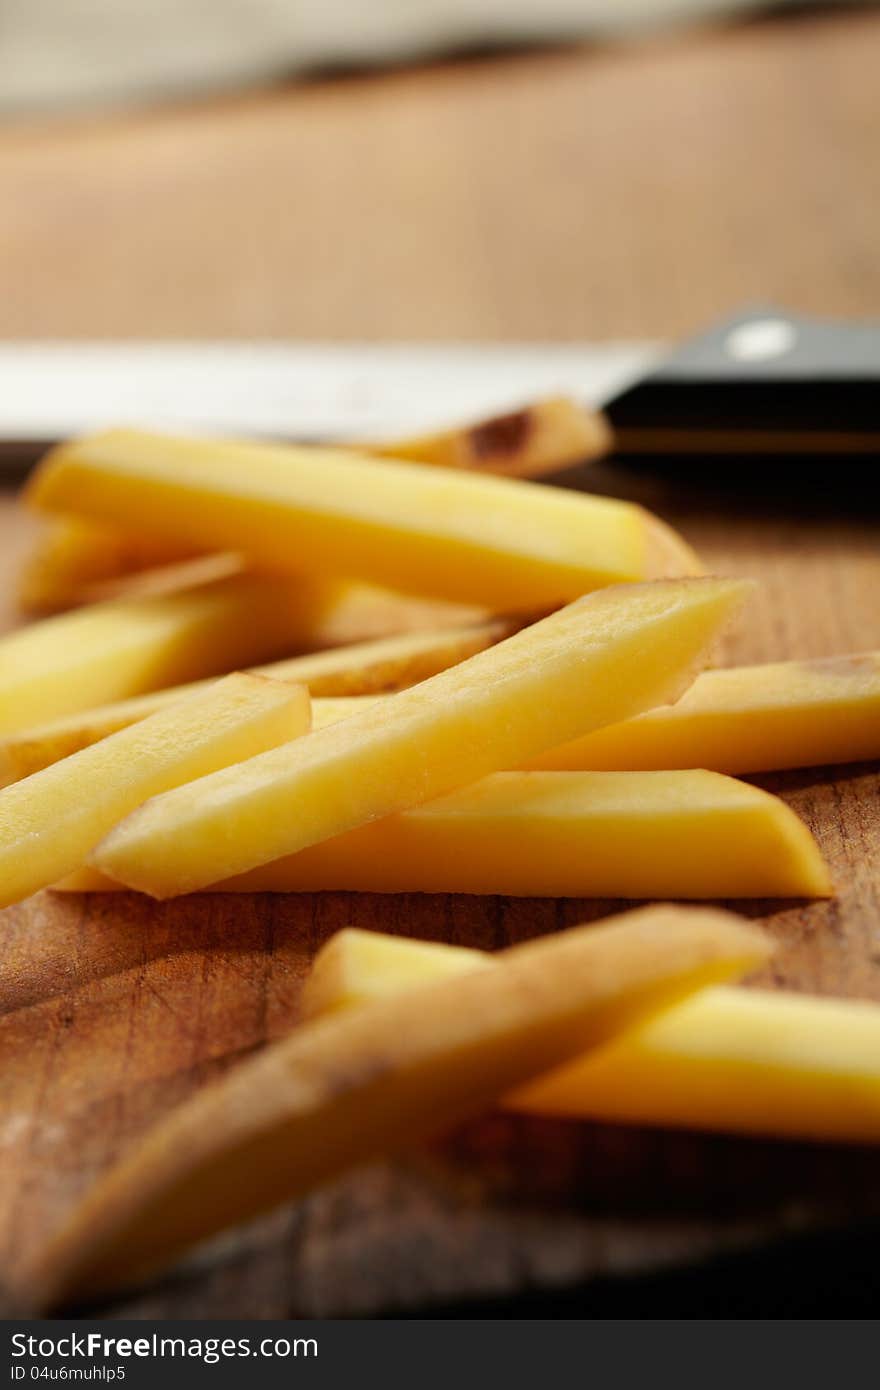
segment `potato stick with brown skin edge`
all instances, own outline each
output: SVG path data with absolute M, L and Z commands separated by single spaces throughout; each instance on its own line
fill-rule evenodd
M 529 897 L 714 899 L 828 896 L 832 890 L 828 870 L 811 832 L 782 800 L 758 788 L 712 772 L 693 770 L 650 772 L 501 772 L 406 812 L 376 821 L 211 887 L 214 892 L 307 892 L 322 891 L 461 893 Z M 86 869 L 56 886 L 66 891 L 92 891 L 117 887 Z
M 552 1116 L 852 1143 L 880 1143 L 880 1006 L 862 1001 L 720 986 L 704 989 L 583 1056 L 509 1094 L 504 1100 L 505 1108 Z M 318 953 L 300 997 L 300 1015 L 308 1020 L 337 1010 L 378 1003 L 428 983 L 493 965 L 493 956 L 463 948 L 348 928 L 336 934 Z
M 600 457 L 609 451 L 611 440 L 610 428 L 600 413 L 589 410 L 566 396 L 544 398 L 518 409 L 468 425 L 439 432 L 358 446 L 376 456 L 462 469 L 482 471 L 523 478 L 536 478 L 575 463 Z
M 387 691 L 417 683 L 490 646 L 526 626 L 526 619 L 511 617 L 455 628 L 409 633 L 295 657 L 252 669 L 257 674 L 305 685 L 313 693 L 361 699 L 367 692 Z M 212 683 L 206 680 L 164 689 L 37 724 L 0 739 L 0 788 L 30 775 L 146 717 L 173 702 Z M 340 714 L 356 712 L 357 702 L 352 709 L 340 709 Z
M 710 982 L 739 975 L 764 962 L 771 950 L 765 936 L 726 912 L 656 906 L 595 926 L 577 928 L 503 952 L 493 970 L 479 970 L 378 1004 L 307 1024 L 204 1090 L 165 1119 L 88 1193 L 24 1278 L 24 1286 L 44 1307 L 96 1295 L 155 1272 L 192 1244 L 326 1182 L 348 1169 L 420 1142 L 489 1107 L 495 1099 Z
M 120 824 L 97 849 L 90 862 L 111 877 L 158 897 L 193 891 L 384 816 L 408 809 L 526 758 L 581 731 L 677 696 L 693 678 L 694 670 L 728 618 L 739 608 L 752 587 L 740 580 L 687 579 L 602 590 L 576 602 L 485 651 L 362 712 L 286 746 L 151 800 Z
M 307 732 L 310 718 L 309 698 L 305 687 L 253 675 L 233 674 L 163 709 L 147 719 L 0 791 L 0 906 L 6 906 L 48 886 L 83 863 L 92 848 L 110 828 L 146 798 L 290 740 Z

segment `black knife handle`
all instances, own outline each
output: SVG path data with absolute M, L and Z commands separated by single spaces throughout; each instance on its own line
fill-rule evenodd
M 606 405 L 618 453 L 696 453 L 716 455 L 833 454 L 876 458 L 880 453 L 880 324 L 834 322 L 790 314 L 771 308 L 758 308 L 736 315 L 683 345 L 647 377 Z

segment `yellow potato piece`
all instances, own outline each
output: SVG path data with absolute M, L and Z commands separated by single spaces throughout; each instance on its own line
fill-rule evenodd
M 738 608 L 751 587 L 741 581 L 690 578 L 603 590 L 584 598 L 452 668 L 295 743 L 150 801 L 115 829 L 94 854 L 94 865 L 110 877 L 159 897 L 192 891 L 382 817 L 425 802 L 593 727 L 677 696 L 693 677 L 694 668 L 730 613 Z
M 357 581 L 308 579 L 306 587 L 313 597 L 312 621 L 305 626 L 301 639 L 311 648 L 324 648 L 426 628 L 458 626 L 485 620 L 489 615 L 485 608 L 420 597 Z M 190 555 L 146 568 L 121 568 L 116 575 L 100 581 L 79 583 L 63 565 L 52 568 L 57 558 L 50 543 L 50 553 L 41 557 L 39 546 L 32 559 L 44 562 L 41 598 L 32 583 L 19 603 L 25 611 L 36 613 L 63 612 L 70 608 L 114 599 L 162 596 L 228 577 L 247 574 L 253 569 L 240 554 L 228 551 Z M 85 545 L 89 529 L 95 529 L 99 536 L 110 530 L 90 523 L 66 520 L 58 523 L 61 528 L 69 524 L 83 534 L 80 542 Z M 117 549 L 121 560 L 149 547 L 127 546 L 120 541 Z M 682 560 L 674 572 L 691 573 Z
M 358 450 L 381 457 L 465 469 L 473 468 L 520 477 L 534 477 L 607 452 L 609 431 L 602 416 L 565 397 L 545 398 L 513 412 L 434 434 L 355 446 Z M 51 612 L 125 593 L 164 590 L 175 582 L 175 562 L 188 560 L 193 554 L 192 543 L 133 534 L 105 524 L 74 517 L 57 518 L 36 543 L 19 580 L 19 602 L 26 611 Z M 649 512 L 641 511 L 647 535 L 647 563 L 644 578 L 697 575 L 705 572 L 697 555 L 676 531 Z M 226 563 L 242 558 L 228 554 L 222 557 Z
M 880 652 L 869 652 L 819 660 L 787 662 L 703 672 L 675 706 L 654 710 L 590 734 L 539 758 L 540 766 L 564 769 L 641 769 L 702 767 L 728 773 L 745 773 L 880 758 Z
M 449 892 L 514 896 L 705 899 L 786 896 L 826 896 L 832 891 L 828 871 L 811 832 L 784 802 L 764 791 L 713 772 L 695 770 L 637 773 L 501 772 L 421 807 L 374 822 L 213 886 L 216 891 L 294 891 Z M 103 886 L 87 869 L 82 879 L 64 887 L 91 890 Z
M 484 606 L 427 598 L 355 580 L 343 580 L 335 583 L 335 601 L 322 616 L 322 621 L 309 650 L 346 645 L 413 632 L 464 626 L 487 621 L 494 615 Z
M 35 542 L 18 578 L 18 602 L 25 611 L 39 613 L 55 612 L 83 602 L 97 601 L 110 595 L 103 591 L 120 577 L 191 557 L 191 548 L 88 521 L 65 516 L 51 522 Z
M 595 731 L 558 748 L 544 751 L 529 765 L 537 768 L 569 771 L 704 768 L 727 773 L 750 773 L 880 758 L 880 651 L 826 658 L 703 671 L 677 703 Z M 313 722 L 317 728 L 356 712 L 360 703 L 355 697 L 317 701 Z
M 451 467 L 476 468 L 529 478 L 606 452 L 609 430 L 601 416 L 565 397 L 542 399 L 514 412 L 436 434 L 357 446 L 372 455 Z M 112 596 L 121 583 L 130 584 L 134 575 L 191 558 L 192 545 L 170 542 L 69 516 L 54 521 L 37 541 L 19 579 L 19 602 L 26 611 L 50 612 Z M 701 572 L 684 568 L 669 573 Z
M 664 1126 L 863 1143 L 880 1143 L 880 1007 L 872 1003 L 715 986 L 699 992 L 621 1035 L 599 1049 L 512 1093 L 504 1102 L 511 1108 L 543 1114 Z M 387 1002 L 409 990 L 494 965 L 494 957 L 467 949 L 349 929 L 337 934 L 319 954 L 303 989 L 302 1010 L 307 1019 L 338 1010 Z
M 363 446 L 367 452 L 380 456 L 453 468 L 481 470 L 518 477 L 532 478 L 607 453 L 611 443 L 611 430 L 601 414 L 587 409 L 567 397 L 550 397 L 532 403 L 522 408 L 482 420 L 472 425 Z
M 278 680 L 297 681 L 314 693 L 336 693 L 342 702 L 330 701 L 322 716 L 324 723 L 360 708 L 357 697 L 340 694 L 349 691 L 381 691 L 413 684 L 455 664 L 517 631 L 524 624 L 518 619 L 494 619 L 478 624 L 402 635 L 316 652 L 254 668 L 256 673 Z M 206 681 L 164 689 L 82 711 L 23 729 L 0 740 L 0 787 L 21 779 L 143 718 L 210 683 Z
M 323 728 L 349 716 L 360 713 L 371 706 L 382 705 L 390 698 L 390 693 L 379 693 L 372 694 L 335 696 L 321 696 L 312 700 L 312 729 Z
M 648 578 L 704 575 L 707 571 L 696 551 L 689 544 L 674 528 L 646 509 L 641 509 L 645 529 L 647 553 L 646 572 Z
M 149 797 L 306 733 L 309 725 L 309 698 L 306 688 L 245 674 L 233 674 L 138 723 L 0 792 L 0 906 L 22 899 L 82 865 L 91 849 L 115 823 Z
M 529 477 L 605 451 L 609 434 L 602 417 L 565 398 L 547 398 L 515 412 L 437 434 L 358 446 L 371 455 L 456 467 L 474 467 Z M 19 579 L 19 601 L 26 611 L 49 612 L 112 596 L 112 587 L 142 571 L 191 557 L 192 544 L 169 542 L 74 517 L 56 519 L 37 541 Z
M 23 1279 L 30 1295 L 49 1305 L 107 1290 L 156 1270 L 189 1245 L 316 1187 L 354 1166 L 429 1138 L 489 1106 L 496 1097 L 633 1025 L 634 1021 L 712 981 L 740 974 L 767 958 L 767 938 L 727 913 L 657 906 L 596 926 L 577 928 L 504 952 L 493 970 L 474 972 L 304 1026 L 199 1093 L 165 1120 L 88 1194 Z
M 345 927 L 333 935 L 319 950 L 303 983 L 299 1001 L 300 1018 L 307 1021 L 342 1010 L 390 1001 L 419 987 L 459 977 L 470 972 L 492 968 L 496 963 L 494 955 L 477 949 L 392 935 L 377 931 Z
M 428 596 L 503 608 L 544 606 L 562 602 L 603 585 L 646 577 L 648 549 L 642 511 L 630 504 L 520 481 L 379 459 L 348 451 L 302 447 L 173 439 L 117 429 L 52 450 L 34 476 L 25 495 L 38 508 L 83 516 L 210 549 L 239 551 L 258 566 L 286 572 L 338 573 Z
M 44 620 L 0 637 L 0 734 L 6 735 L 43 721 L 116 700 L 278 656 L 297 646 L 314 628 L 333 591 L 327 588 L 244 574 L 163 597 L 111 601 Z

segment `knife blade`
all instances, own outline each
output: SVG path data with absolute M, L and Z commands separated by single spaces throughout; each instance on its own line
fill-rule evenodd
M 735 485 L 766 476 L 766 463 L 785 457 L 801 459 L 800 479 L 822 472 L 829 457 L 872 468 L 880 457 L 880 325 L 796 316 L 767 306 L 738 313 L 666 354 L 653 343 L 483 345 L 267 343 L 0 343 L 0 478 L 20 475 L 49 443 L 115 423 L 169 431 L 251 435 L 304 441 L 353 440 L 411 434 L 503 413 L 533 398 L 568 393 L 602 414 L 610 428 L 613 456 L 666 473 L 689 472 Z
M 129 425 L 175 433 L 194 432 L 288 439 L 305 442 L 398 438 L 503 414 L 541 397 L 566 394 L 595 406 L 644 373 L 660 351 L 654 344 L 526 344 L 496 345 L 269 343 L 119 343 L 0 343 L 0 475 L 20 475 L 48 445 L 61 439 L 114 425 Z

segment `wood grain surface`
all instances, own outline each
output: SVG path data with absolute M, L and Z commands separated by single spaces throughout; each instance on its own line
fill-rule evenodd
M 543 1288 L 690 1261 L 796 1232 L 880 1217 L 880 1180 L 873 1152 L 498 1117 L 475 1124 L 427 1152 L 356 1175 L 224 1242 L 210 1263 L 120 1305 L 116 1312 L 134 1315 L 349 1316 Z M 158 905 L 132 894 L 66 897 L 45 893 L 3 913 L 5 945 L 0 994 L 0 1267 L 14 1270 L 85 1186 L 158 1116 L 268 1039 L 280 1037 L 296 1022 L 299 987 L 317 946 L 346 924 L 491 948 L 617 910 L 621 903 L 336 894 L 227 897 L 208 894 Z M 880 645 L 880 519 L 833 516 L 826 503 L 800 513 L 693 496 L 614 468 L 593 466 L 573 480 L 650 501 L 683 529 L 718 571 L 759 577 L 762 594 L 720 655 L 723 661 L 828 655 Z M 772 930 L 780 950 L 764 984 L 880 1000 L 880 776 L 866 765 L 765 777 L 811 825 L 831 863 L 838 891 L 830 903 L 764 902 L 737 905 Z M 10 500 L 1 517 L 7 565 L 26 538 L 26 525 Z
M 4 337 L 213 336 L 544 338 L 675 336 L 745 300 L 781 300 L 797 310 L 880 316 L 877 76 L 880 17 L 865 13 L 746 26 L 644 45 L 452 64 L 378 79 L 346 79 L 182 110 L 0 131 L 0 287 Z M 426 1152 L 360 1173 L 226 1241 L 212 1259 L 114 1307 L 136 1317 L 330 1315 L 423 1309 L 473 1298 L 560 1289 L 754 1247 L 785 1234 L 880 1218 L 880 1182 L 874 1153 L 491 1116 Z M 84 1187 L 157 1117 L 220 1071 L 296 1023 L 299 985 L 317 946 L 346 923 L 490 948 L 610 912 L 620 904 L 406 896 L 234 897 L 210 895 L 158 906 L 133 896 L 65 898 L 44 894 L 3 914 L 5 945 L 0 982 L 0 1268 L 11 1274 Z M 758 576 L 763 593 L 721 654 L 724 661 L 822 655 L 880 646 L 880 517 L 835 514 L 832 505 L 760 507 L 642 482 L 630 474 L 595 468 L 582 481 L 654 503 L 722 572 Z M 831 903 L 744 903 L 777 937 L 781 950 L 764 984 L 880 1000 L 880 829 L 876 765 L 765 778 L 809 821 L 831 861 L 839 891 Z M 0 604 L 28 536 L 28 520 L 5 498 L 0 504 Z
M 880 316 L 880 190 L 878 186 L 880 15 L 859 12 L 723 28 L 636 45 L 586 48 L 309 84 L 235 100 L 108 119 L 12 126 L 0 132 L 0 296 L 3 337 L 246 337 L 540 339 L 678 337 L 744 303 L 774 300 L 794 310 Z

